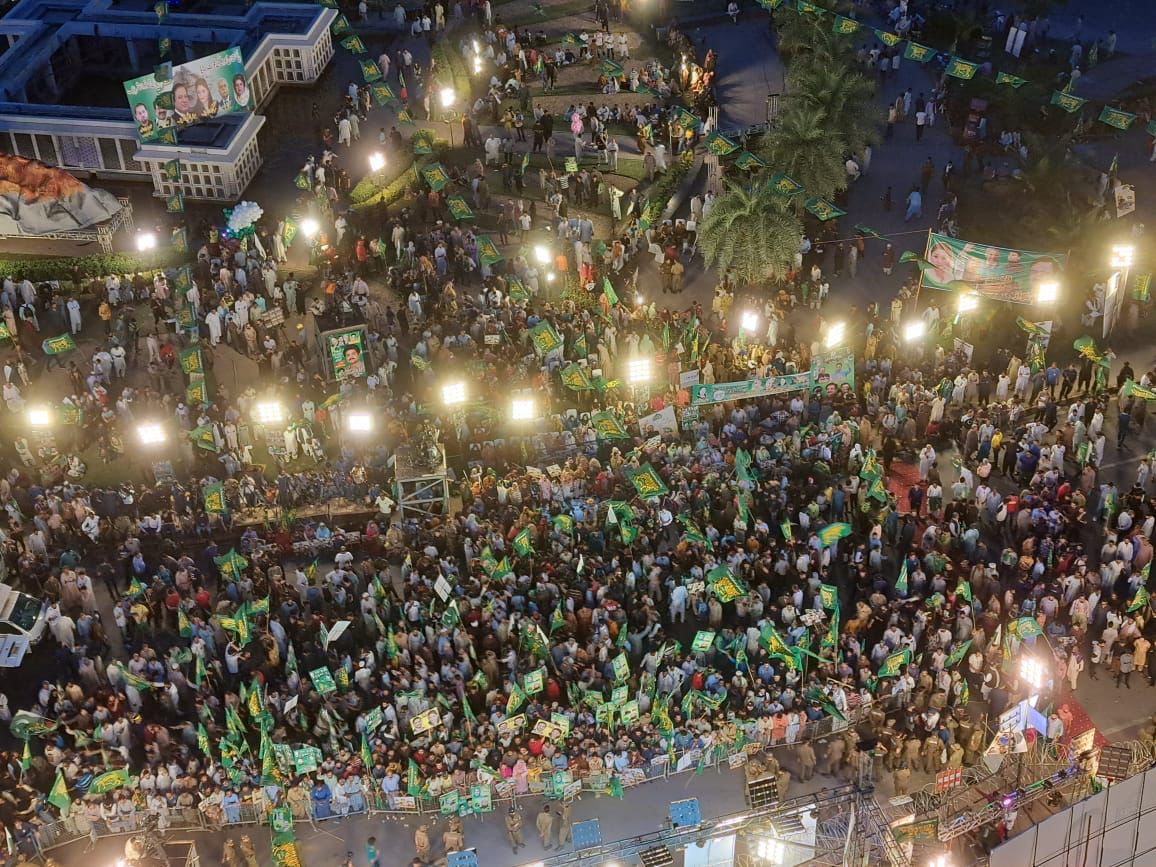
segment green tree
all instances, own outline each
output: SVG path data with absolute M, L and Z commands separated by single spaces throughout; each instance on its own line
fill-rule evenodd
M 779 117 L 777 125 L 764 139 L 761 154 L 773 171 L 785 173 L 803 186 L 807 196 L 832 197 L 835 192 L 846 187 L 847 179 L 843 154 L 847 147 L 847 143 L 824 109 L 800 99 L 793 101 Z
M 833 62 L 818 54 L 799 59 L 792 65 L 787 78 L 788 92 L 795 95 L 800 104 L 822 110 L 826 118 L 830 119 L 836 133 L 850 150 L 860 153 L 865 145 L 878 142 L 879 111 L 874 102 L 874 83 L 843 62 Z
M 711 211 L 698 227 L 698 240 L 708 266 L 716 266 L 721 270 L 730 269 L 740 284 L 760 283 L 791 265 L 799 248 L 802 232 L 801 222 L 790 206 L 789 200 L 772 194 L 762 184 L 752 191 L 732 184 L 716 201 Z

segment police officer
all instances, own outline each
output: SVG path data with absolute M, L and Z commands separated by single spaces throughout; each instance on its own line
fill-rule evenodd
M 519 848 L 524 845 L 522 834 L 523 821 L 520 815 L 513 806 L 508 811 L 505 823 L 507 835 L 509 841 L 512 847 L 512 851 L 516 854 Z

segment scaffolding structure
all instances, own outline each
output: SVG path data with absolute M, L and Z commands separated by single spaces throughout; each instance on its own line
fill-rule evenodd
M 448 473 L 444 445 L 436 444 L 437 460 L 432 462 L 425 460 L 412 445 L 399 445 L 394 457 L 395 489 L 401 520 L 413 517 L 444 517 L 448 508 L 449 494 Z
M 131 230 L 134 226 L 133 207 L 130 198 L 118 197 L 122 209 L 109 219 L 97 225 L 81 229 L 46 233 L 34 235 L 20 232 L 12 233 L 0 233 L 0 241 L 9 240 L 56 240 L 71 241 L 85 244 L 95 242 L 99 244 L 102 252 L 107 255 L 113 253 L 113 235 L 120 230 Z

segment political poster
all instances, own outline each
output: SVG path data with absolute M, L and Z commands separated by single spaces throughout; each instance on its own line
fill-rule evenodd
M 808 388 L 812 381 L 811 371 L 808 372 L 758 378 L 728 383 L 698 384 L 691 389 L 692 405 L 696 406 L 728 401 L 743 400 Z
M 1066 261 L 1065 254 L 1031 252 L 976 243 L 930 232 L 925 257 L 926 265 L 921 268 L 921 283 L 923 287 L 949 291 L 970 290 L 993 300 L 1024 304 L 1034 304 L 1039 286 L 1061 280 Z
M 137 127 L 138 138 L 143 142 L 160 141 L 166 138 L 166 134 L 225 114 L 249 112 L 253 109 L 241 49 L 234 47 L 173 67 L 170 75 L 159 76 L 155 73 L 125 81 L 123 86 Z
M 328 357 L 330 361 L 333 379 L 340 381 L 347 379 L 362 378 L 366 376 L 366 367 L 364 333 L 360 327 L 349 330 L 326 334 L 325 338 Z

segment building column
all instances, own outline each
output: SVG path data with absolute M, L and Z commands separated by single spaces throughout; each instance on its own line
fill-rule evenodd
M 193 42 L 189 41 L 184 41 L 183 43 L 185 55 L 185 63 L 189 62 L 195 59 L 195 51 Z
M 140 69 L 140 64 L 139 53 L 137 48 L 135 39 L 131 38 L 126 40 L 126 44 L 130 66 L 131 69 L 135 71 Z

